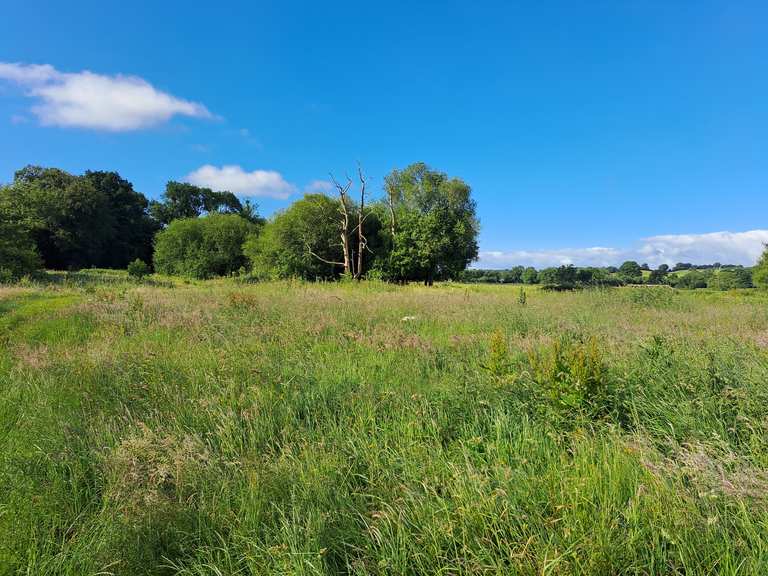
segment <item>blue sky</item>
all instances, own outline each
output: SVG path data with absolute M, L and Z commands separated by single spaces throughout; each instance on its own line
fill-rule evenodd
M 60 167 L 76 173 L 89 169 L 117 170 L 147 196 L 159 197 L 168 179 L 184 179 L 228 187 L 254 198 L 268 215 L 309 189 L 321 188 L 330 171 L 340 175 L 362 163 L 377 189 L 387 171 L 420 160 L 472 184 L 481 220 L 481 265 L 576 263 L 609 263 L 628 256 L 655 262 L 691 259 L 752 262 L 768 237 L 768 41 L 766 2 L 331 2 L 26 2 L 3 6 L 0 29 L 0 181 L 10 181 L 14 170 L 28 163 Z

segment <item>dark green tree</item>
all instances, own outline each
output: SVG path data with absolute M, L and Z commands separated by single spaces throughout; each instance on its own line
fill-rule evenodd
M 532 267 L 526 267 L 522 274 L 522 282 L 525 284 L 537 284 L 539 280 L 538 273 L 536 269 Z
M 574 289 L 577 284 L 578 270 L 572 265 L 564 265 L 556 268 L 554 267 L 542 270 L 539 274 L 539 282 L 549 288 L 561 290 Z
M 731 268 L 721 269 L 710 277 L 708 283 L 707 287 L 722 290 L 740 289 L 753 287 L 752 274 L 750 270 L 740 266 Z
M 167 225 L 175 219 L 195 218 L 205 214 L 217 212 L 229 214 L 242 214 L 245 208 L 233 193 L 225 191 L 217 193 L 208 188 L 200 187 L 188 183 L 169 181 L 166 186 L 162 201 L 152 201 L 150 208 L 152 216 L 163 225 Z M 251 219 L 255 210 L 249 207 L 243 216 L 247 219 Z
M 249 236 L 258 232 L 257 226 L 237 214 L 222 214 L 214 213 L 203 217 L 174 220 L 156 236 L 154 263 L 156 271 L 164 274 L 185 276 L 202 279 L 228 275 L 248 266 L 243 250 L 243 246 Z
M 415 163 L 401 171 L 395 170 L 385 178 L 385 204 L 389 222 L 389 257 L 384 267 L 385 275 L 394 280 L 409 280 L 420 279 L 429 285 L 436 279 L 456 278 L 478 255 L 477 237 L 479 230 L 475 203 L 471 196 L 471 188 L 461 180 L 433 170 L 423 163 Z
M 669 266 L 662 264 L 656 270 L 652 270 L 648 278 L 648 284 L 659 285 L 668 283 L 668 274 Z
M 30 232 L 34 244 L 46 267 L 56 269 L 74 269 L 93 266 L 123 268 L 134 258 L 151 259 L 152 239 L 158 225 L 148 216 L 148 200 L 141 194 L 133 190 L 131 183 L 123 179 L 115 172 L 88 172 L 83 176 L 75 176 L 59 169 L 28 166 L 16 172 L 13 183 L 0 191 L 2 197 L 14 215 Z
M 112 225 L 108 241 L 97 265 L 108 268 L 124 268 L 131 262 L 137 259 L 147 262 L 151 261 L 152 257 L 154 235 L 159 229 L 158 223 L 148 214 L 149 203 L 146 197 L 133 189 L 133 185 L 115 172 L 86 171 L 84 177 L 95 189 L 106 197 Z
M 42 262 L 38 254 L 29 229 L 24 221 L 18 217 L 18 213 L 9 206 L 0 187 L 0 282 L 13 281 L 27 274 L 33 273 L 41 267 Z
M 712 276 L 711 271 L 704 272 L 696 269 L 687 269 L 688 271 L 684 275 L 678 276 L 670 276 L 670 282 L 674 287 L 684 289 L 697 289 L 706 288 L 709 280 Z
M 13 208 L 15 214 L 30 230 L 33 239 L 46 267 L 54 269 L 75 269 L 99 265 L 113 235 L 115 218 L 111 211 L 108 198 L 86 178 L 74 176 L 60 169 L 29 166 L 17 172 L 13 183 L 2 190 L 3 195 Z
M 344 258 L 341 238 L 342 230 L 340 224 L 340 200 L 321 194 L 307 194 L 284 211 L 277 213 L 264 227 L 260 234 L 249 239 L 244 248 L 255 275 L 261 277 L 319 279 L 336 278 L 344 272 Z M 364 223 L 364 234 L 367 239 L 371 257 L 382 252 L 379 234 L 380 223 L 376 214 L 369 214 Z M 350 213 L 355 207 L 349 205 Z
M 619 276 L 622 281 L 629 284 L 641 284 L 643 279 L 641 266 L 635 261 L 626 261 L 619 267 L 618 272 Z

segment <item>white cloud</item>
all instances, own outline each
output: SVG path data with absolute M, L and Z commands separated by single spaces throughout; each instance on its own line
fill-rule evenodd
M 257 196 L 284 199 L 296 192 L 296 187 L 285 180 L 279 172 L 264 170 L 255 170 L 251 172 L 247 172 L 237 165 L 226 165 L 219 168 L 212 165 L 204 165 L 185 177 L 186 181 L 198 186 L 210 188 L 216 191 L 229 191 L 237 195 L 246 196 Z
M 662 263 L 672 265 L 678 262 L 689 262 L 697 264 L 710 264 L 716 262 L 731 264 L 754 265 L 768 242 L 768 230 L 753 230 L 744 232 L 718 232 L 701 234 L 663 235 L 646 238 L 631 248 L 625 249 L 604 247 L 570 248 L 557 250 L 483 251 L 475 266 L 479 268 L 504 268 L 517 265 L 532 266 L 539 268 L 572 264 L 579 266 L 601 266 L 618 265 L 627 260 L 635 260 L 655 267 Z
M 304 193 L 319 193 L 326 194 L 330 192 L 333 188 L 333 184 L 331 182 L 324 180 L 315 180 L 307 184 L 304 188 Z
M 617 260 L 620 261 L 622 252 L 613 248 L 601 247 L 593 247 L 589 248 L 571 248 L 551 250 L 488 251 L 481 251 L 480 260 L 475 266 L 481 268 L 504 268 L 518 265 L 531 266 L 539 268 L 572 264 L 586 266 L 605 266 L 614 264 Z
M 203 118 L 212 118 L 211 113 L 201 104 L 181 99 L 157 89 L 142 78 L 122 75 L 108 76 L 85 71 L 74 73 L 63 73 L 48 65 L 28 65 L 0 62 L 0 79 L 4 79 L 28 88 L 27 95 L 38 102 L 31 109 L 43 125 L 51 125 L 111 131 L 128 131 L 150 127 L 167 121 L 175 115 Z

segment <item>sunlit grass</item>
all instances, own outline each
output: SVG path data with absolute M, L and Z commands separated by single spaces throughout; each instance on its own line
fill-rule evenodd
M 528 288 L 522 304 L 517 286 L 454 285 L 397 287 L 385 284 L 242 283 L 232 280 L 187 283 L 168 278 L 137 284 L 123 274 L 88 271 L 0 292 L 0 574 L 650 574 L 765 574 L 768 568 L 768 298 L 761 292 L 705 293 L 633 288 L 553 294 Z

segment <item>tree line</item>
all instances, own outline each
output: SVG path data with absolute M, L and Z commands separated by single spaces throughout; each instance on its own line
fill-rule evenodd
M 626 261 L 619 267 L 576 267 L 572 265 L 566 265 L 538 270 L 532 267 L 517 266 L 510 269 L 496 270 L 468 269 L 461 273 L 459 279 L 465 282 L 478 283 L 525 284 L 538 284 L 546 288 L 558 290 L 592 287 L 631 285 L 665 285 L 685 289 L 712 288 L 722 290 L 768 286 L 768 251 L 766 250 L 757 266 L 750 268 L 737 265 L 722 265 L 718 263 L 706 265 L 695 265 L 688 263 L 679 263 L 671 267 L 665 263 L 653 270 L 646 264 L 639 264 L 635 261 Z
M 133 270 L 154 268 L 159 273 L 205 278 L 240 273 L 260 279 L 298 277 L 307 279 L 374 278 L 398 282 L 456 279 L 477 256 L 479 224 L 469 184 L 417 162 L 402 170 L 393 170 L 384 180 L 383 194 L 374 199 L 365 173 L 359 168 L 355 177 L 333 182 L 333 194 L 308 194 L 267 220 L 261 217 L 255 204 L 240 201 L 234 194 L 171 181 L 160 199 L 151 202 L 116 172 L 88 171 L 78 177 L 59 169 L 28 166 L 16 172 L 12 183 L 0 187 L 0 280 L 14 279 L 41 269 L 126 268 L 133 263 Z

